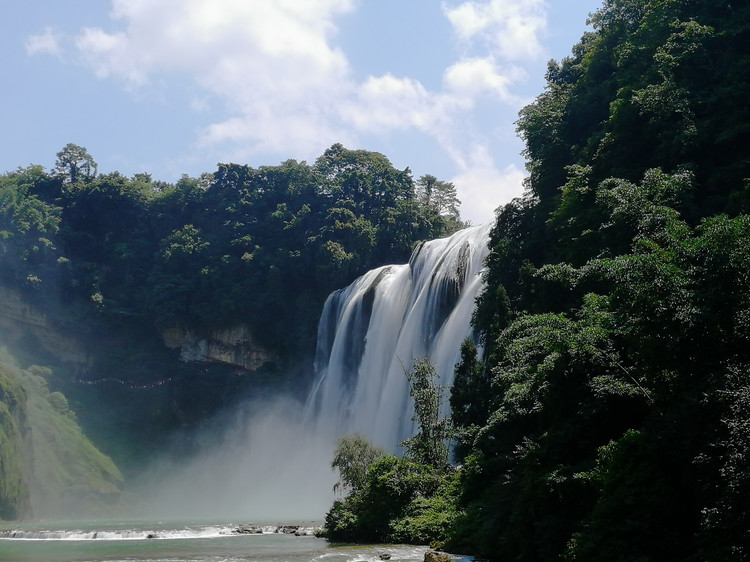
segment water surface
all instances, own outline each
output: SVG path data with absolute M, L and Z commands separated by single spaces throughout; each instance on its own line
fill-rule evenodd
M 243 523 L 226 522 L 222 523 L 117 521 L 83 521 L 79 522 L 44 522 L 0 524 L 0 560 L 18 562 L 133 562 L 137 561 L 168 562 L 206 561 L 211 562 L 267 561 L 272 562 L 380 562 L 380 554 L 389 554 L 391 562 L 422 561 L 427 547 L 404 545 L 331 545 L 326 540 L 310 536 L 298 536 L 274 532 L 277 525 L 261 525 L 262 534 L 236 534 L 235 530 Z M 301 531 L 305 532 L 311 530 L 311 524 L 302 524 Z

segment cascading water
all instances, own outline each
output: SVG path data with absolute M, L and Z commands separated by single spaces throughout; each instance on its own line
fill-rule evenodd
M 491 224 L 461 230 L 450 237 L 424 243 L 416 248 L 408 264 L 386 266 L 370 271 L 345 288 L 329 296 L 320 320 L 316 361 L 317 380 L 307 404 L 308 412 L 319 426 L 329 425 L 328 430 L 340 435 L 357 431 L 376 443 L 391 449 L 414 432 L 406 372 L 417 358 L 429 358 L 445 386 L 452 382 L 454 368 L 460 357 L 460 344 L 471 332 L 470 322 L 477 296 L 482 286 L 481 272 L 486 255 Z
M 455 365 L 460 357 L 460 343 L 471 333 L 470 322 L 476 298 L 482 286 L 481 274 L 491 225 L 463 229 L 449 238 L 422 243 L 414 252 L 409 264 L 386 266 L 369 272 L 328 298 L 320 321 L 316 362 L 317 380 L 303 411 L 297 401 L 280 398 L 244 405 L 232 422 L 218 430 L 209 427 L 200 440 L 207 443 L 205 450 L 188 461 L 173 462 L 168 458 L 144 471 L 145 514 L 151 517 L 196 518 L 240 517 L 257 521 L 319 519 L 331 506 L 335 476 L 330 465 L 337 437 L 357 431 L 375 443 L 394 451 L 402 440 L 413 435 L 412 409 L 405 372 L 416 358 L 429 357 L 445 385 L 451 384 Z

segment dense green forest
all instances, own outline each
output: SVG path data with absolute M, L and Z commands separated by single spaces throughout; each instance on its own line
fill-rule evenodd
M 546 89 L 518 117 L 529 174 L 525 196 L 498 209 L 486 271 L 486 284 L 474 317 L 478 345 L 467 339 L 450 394 L 436 386 L 430 364 L 420 363 L 409 375 L 420 433 L 405 443 L 405 458 L 390 456 L 355 437 L 341 441 L 334 462 L 344 494 L 327 515 L 328 535 L 337 540 L 427 542 L 495 560 L 743 560 L 750 554 L 750 195 L 750 4 L 724 0 L 606 0 L 569 58 L 548 64 Z M 454 186 L 427 175 L 414 181 L 409 170 L 396 170 L 383 155 L 334 145 L 311 165 L 294 161 L 260 168 L 220 163 L 215 173 L 167 184 L 142 175 L 101 174 L 85 148 L 71 144 L 63 148 L 52 171 L 33 165 L 0 176 L 0 282 L 43 310 L 53 324 L 93 343 L 101 355 L 93 370 L 112 379 L 139 359 L 124 389 L 149 388 L 149 399 L 122 401 L 124 391 L 99 390 L 95 398 L 113 406 L 110 415 L 140 420 L 130 434 L 186 425 L 213 413 L 229 394 L 242 395 L 242 379 L 187 366 L 164 368 L 170 358 L 156 333 L 175 325 L 199 331 L 247 322 L 262 344 L 283 358 L 310 357 L 323 298 L 372 266 L 405 260 L 416 241 L 448 234 L 461 226 Z M 29 415 L 52 420 L 54 428 L 67 428 L 96 461 L 102 478 L 81 489 L 74 477 L 60 479 L 84 494 L 116 495 L 120 473 L 79 438 L 69 406 L 93 399 L 74 384 L 67 398 L 53 386 L 85 375 L 34 367 L 26 349 L 19 365 L 0 369 L 0 462 L 11 479 L 0 479 L 0 517 L 14 517 L 29 504 L 28 484 L 22 478 Z M 104 431 L 93 410 L 79 412 L 83 428 Z M 100 432 L 101 441 L 117 452 L 112 436 Z M 450 402 L 451 417 L 440 417 L 442 401 Z M 452 437 L 454 464 L 448 461 L 446 439 Z M 152 434 L 142 433 L 143 448 L 153 446 Z M 165 411 L 182 399 L 186 407 Z
M 379 458 L 361 483 L 329 512 L 328 525 L 336 538 L 442 540 L 454 551 L 467 551 L 495 560 L 742 560 L 750 553 L 750 222 L 750 3 L 714 0 L 609 0 L 590 18 L 592 27 L 563 62 L 549 62 L 545 91 L 519 113 L 518 130 L 525 141 L 528 177 L 525 196 L 499 209 L 487 264 L 486 285 L 474 317 L 482 349 L 466 341 L 450 397 L 458 472 L 411 453 L 406 459 Z
M 315 347 L 317 324 L 326 296 L 374 266 L 407 260 L 415 243 L 461 229 L 455 185 L 427 174 L 414 180 L 409 169 L 396 170 L 383 154 L 333 145 L 312 164 L 289 160 L 277 166 L 252 167 L 236 164 L 218 164 L 216 172 L 195 178 L 184 176 L 175 184 L 153 180 L 147 173 L 128 178 L 116 172 L 102 173 L 86 148 L 70 143 L 61 150 L 51 171 L 36 164 L 0 175 L 0 292 L 20 296 L 17 304 L 4 302 L 0 341 L 23 369 L 45 365 L 44 384 L 70 403 L 87 435 L 128 475 L 134 473 L 151 456 L 168 445 L 188 454 L 194 430 L 243 399 L 258 398 L 259 393 L 306 393 Z M 246 324 L 254 341 L 269 358 L 259 368 L 247 370 L 232 364 L 181 362 L 178 350 L 165 348 L 164 330 L 175 329 L 201 334 Z M 9 455 L 8 474 L 19 474 L 20 427 L 9 412 L 19 404 L 18 383 L 10 370 L 5 378 L 8 390 L 0 399 L 9 432 L 0 448 Z M 77 353 L 68 346 L 81 348 L 77 362 L 62 360 L 40 338 L 69 338 L 56 344 L 64 356 Z M 5 495 L 17 504 L 28 500 L 19 484 Z M 30 320 L 42 326 L 42 333 L 24 325 Z
M 280 354 L 294 357 L 311 352 L 321 305 L 327 294 L 375 266 L 406 260 L 417 241 L 446 235 L 461 227 L 455 186 L 426 174 L 415 181 L 408 169 L 396 170 L 382 154 L 333 145 L 312 165 L 291 160 L 278 165 L 256 168 L 235 164 L 219 164 L 216 172 L 196 178 L 184 176 L 175 185 L 153 180 L 147 173 L 128 178 L 116 172 L 99 175 L 96 163 L 86 149 L 71 143 L 58 153 L 55 167 L 48 173 L 37 164 L 0 176 L 0 283 L 22 290 L 26 297 L 59 314 L 55 320 L 78 327 L 61 307 L 72 302 L 77 315 L 88 315 L 87 320 L 119 323 L 124 318 L 137 318 L 141 324 L 163 327 L 178 326 L 203 330 L 247 322 L 263 345 Z

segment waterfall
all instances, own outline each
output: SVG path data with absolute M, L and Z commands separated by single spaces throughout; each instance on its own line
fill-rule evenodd
M 402 440 L 413 435 L 412 410 L 404 368 L 410 368 L 415 358 L 429 357 L 445 385 L 451 384 L 455 365 L 460 357 L 460 343 L 471 333 L 470 322 L 476 298 L 482 286 L 481 274 L 491 225 L 465 229 L 448 238 L 426 242 L 416 248 L 408 264 L 387 266 L 368 272 L 348 286 L 328 296 L 319 324 L 315 385 L 303 410 L 298 401 L 285 397 L 248 403 L 238 410 L 231 422 L 205 428 L 199 439 L 207 445 L 188 462 L 167 457 L 145 468 L 139 479 L 143 482 L 143 513 L 150 518 L 173 517 L 201 519 L 233 517 L 259 521 L 319 519 L 331 506 L 335 475 L 330 466 L 336 438 L 356 431 L 393 452 Z
M 459 231 L 450 237 L 422 243 L 414 251 L 408 264 L 384 266 L 366 273 L 347 287 L 331 294 L 326 301 L 319 325 L 315 366 L 317 378 L 307 404 L 307 411 L 317 424 L 328 425 L 328 431 L 342 435 L 357 431 L 376 443 L 391 449 L 414 432 L 411 403 L 405 369 L 411 368 L 415 359 L 428 357 L 438 373 L 442 385 L 451 385 L 455 364 L 460 360 L 460 343 L 472 333 L 470 323 L 476 299 L 482 287 L 482 271 L 492 225 L 488 224 Z

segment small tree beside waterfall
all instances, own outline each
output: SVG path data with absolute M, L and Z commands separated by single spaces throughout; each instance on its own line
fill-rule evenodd
M 420 544 L 444 542 L 458 514 L 457 505 L 458 471 L 450 467 L 448 441 L 450 430 L 449 421 L 441 417 L 444 388 L 436 384 L 437 373 L 428 359 L 417 359 L 411 369 L 404 369 L 414 403 L 414 420 L 418 427 L 417 434 L 400 444 L 405 448 L 405 456 L 401 458 L 386 454 L 357 433 L 339 440 L 331 466 L 339 471 L 340 478 L 333 490 L 349 492 L 344 498 L 336 500 L 326 516 L 325 528 L 329 538 L 342 541 L 393 542 Z
M 352 492 L 361 488 L 365 485 L 369 469 L 374 463 L 387 454 L 385 450 L 373 445 L 358 433 L 340 438 L 337 444 L 331 464 L 331 468 L 339 470 L 339 480 L 333 487 L 334 492 Z
M 449 463 L 449 448 L 448 443 L 451 427 L 449 418 L 441 417 L 441 411 L 444 397 L 445 387 L 435 384 L 438 376 L 432 363 L 426 358 L 416 359 L 412 369 L 405 369 L 405 373 L 409 382 L 410 394 L 414 402 L 414 415 L 411 419 L 418 424 L 419 430 L 417 434 L 405 440 L 401 444 L 405 449 L 407 456 L 418 462 L 438 468 L 446 468 Z

